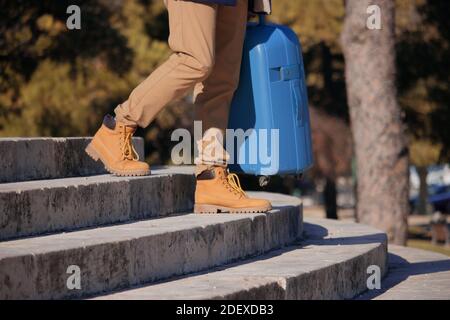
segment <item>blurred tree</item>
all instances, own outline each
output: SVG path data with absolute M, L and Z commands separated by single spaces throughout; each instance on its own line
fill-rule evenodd
M 344 62 L 339 40 L 344 14 L 344 8 L 342 0 L 298 0 L 294 1 L 284 0 L 273 1 L 273 14 L 269 18 L 275 22 L 289 25 L 299 36 L 302 44 L 308 89 L 308 94 L 311 105 L 328 113 L 348 120 L 348 110 L 346 102 L 346 96 L 344 72 Z
M 447 126 L 450 121 L 450 63 L 448 58 L 450 54 L 450 23 L 448 17 L 450 10 L 450 2 L 443 0 L 428 1 L 424 0 L 404 0 L 398 1 L 399 15 L 399 27 L 397 31 L 397 64 L 399 69 L 398 83 L 400 97 L 399 101 L 406 113 L 409 131 L 411 137 L 410 150 L 411 162 L 416 166 L 420 180 L 419 201 L 417 212 L 423 214 L 427 213 L 427 200 L 428 196 L 427 179 L 427 167 L 434 164 L 448 162 L 450 158 L 450 134 Z
M 16 1 L 0 0 L 0 126 L 0 136 L 46 136 L 91 135 L 97 128 L 104 114 L 126 99 L 131 90 L 151 72 L 169 53 L 166 42 L 168 35 L 167 13 L 161 0 L 69 0 Z M 448 87 L 449 79 L 449 21 L 445 13 L 449 11 L 449 2 L 445 0 L 397 0 L 397 60 L 400 103 L 406 113 L 409 129 L 414 141 L 422 139 L 440 147 L 439 161 L 448 161 L 450 150 L 448 129 L 450 100 Z M 339 38 L 344 17 L 343 0 L 278 0 L 273 2 L 274 10 L 271 20 L 289 25 L 299 34 L 303 46 L 310 102 L 315 108 L 343 119 L 346 126 L 349 120 L 344 77 L 344 62 Z M 173 103 L 161 113 L 150 127 L 139 131 L 145 138 L 149 161 L 162 163 L 169 161 L 171 141 L 170 136 L 172 127 L 189 127 L 192 114 L 191 105 L 184 100 Z M 74 3 L 81 7 L 82 29 L 70 31 L 66 27 L 66 7 Z
M 358 193 L 357 214 L 359 221 L 378 227 L 387 233 L 389 240 L 397 244 L 405 245 L 407 237 L 408 195 L 408 152 L 400 107 L 397 102 L 395 52 L 395 3 L 390 0 L 346 0 L 346 16 L 342 37 L 342 41 L 346 64 L 346 75 L 348 98 L 357 165 Z M 370 5 L 378 5 L 381 10 L 381 29 L 370 30 L 365 24 L 368 18 L 367 9 Z
M 428 166 L 438 163 L 442 148 L 441 145 L 426 140 L 422 138 L 420 139 L 414 139 L 410 144 L 410 152 L 412 163 L 416 166 L 419 179 L 420 183 L 419 192 L 419 202 L 416 209 L 417 213 L 421 214 L 425 214 L 430 213 L 428 210 L 428 188 L 427 184 Z
M 316 108 L 311 108 L 310 112 L 311 116 L 311 125 L 313 144 L 313 151 L 315 163 L 310 173 L 313 177 L 325 179 L 324 199 L 325 205 L 326 217 L 330 219 L 337 219 L 337 192 L 336 179 L 340 176 L 348 176 L 351 174 L 352 144 L 352 139 L 350 129 L 347 123 L 341 119 L 327 113 Z
M 424 140 L 441 147 L 438 158 L 429 159 L 431 163 L 442 162 L 448 162 L 450 158 L 450 134 L 447 126 L 450 121 L 450 58 L 450 21 L 447 16 L 450 11 L 450 2 L 443 0 L 417 0 L 411 1 L 403 0 L 403 23 L 402 29 L 397 31 L 398 40 L 397 45 L 398 85 L 400 97 L 400 102 L 406 113 L 411 136 L 415 139 L 411 141 Z
M 114 98 L 118 91 L 125 89 L 126 84 L 121 78 L 132 65 L 133 54 L 127 44 L 127 39 L 110 23 L 116 14 L 116 7 L 104 1 L 74 1 L 81 6 L 82 22 L 82 30 L 67 30 L 65 23 L 67 18 L 66 9 L 73 1 L 2 1 L 0 32 L 0 135 L 79 135 L 87 132 L 91 124 L 97 120 L 91 106 L 103 106 L 101 111 L 105 111 L 106 102 Z
M 313 144 L 315 163 L 314 167 L 309 176 L 326 180 L 323 196 L 325 206 L 326 216 L 333 219 L 337 219 L 337 199 L 336 180 L 338 176 L 350 173 L 350 164 L 352 144 L 348 121 L 348 110 L 346 98 L 343 55 L 340 47 L 339 38 L 344 17 L 344 6 L 342 0 L 298 0 L 294 1 L 284 0 L 273 1 L 273 15 L 269 18 L 275 22 L 289 25 L 298 34 L 301 41 L 307 78 L 308 93 L 310 105 Z
M 98 127 L 104 114 L 112 111 L 117 104 L 125 100 L 132 89 L 150 73 L 170 53 L 166 44 L 167 34 L 167 23 L 164 19 L 165 8 L 161 1 L 141 0 L 96 0 L 74 1 L 63 0 L 23 1 L 12 1 L 0 0 L 2 10 L 0 12 L 0 136 L 65 136 L 92 135 Z M 184 107 L 174 104 L 141 135 L 169 125 L 173 126 L 183 119 L 178 110 Z M 68 30 L 65 25 L 67 17 L 66 8 L 72 4 L 78 4 L 81 9 L 81 30 Z M 156 137 L 168 141 L 165 145 L 156 141 L 148 142 L 147 148 L 152 143 L 160 147 L 169 145 L 171 136 L 166 132 Z M 168 159 L 167 153 L 163 153 L 164 158 L 158 156 L 158 150 L 152 149 L 152 153 L 148 156 L 156 161 L 164 161 Z
M 399 102 L 405 113 L 412 144 L 421 139 L 425 143 L 415 144 L 414 149 L 429 143 L 434 147 L 440 147 L 439 159 L 431 158 L 426 164 L 449 161 L 448 150 L 450 150 L 448 142 L 450 135 L 447 128 L 450 114 L 449 81 L 449 42 L 448 36 L 450 28 L 446 12 L 449 12 L 449 2 L 445 0 L 396 0 L 397 64 L 397 81 L 399 85 Z M 311 105 L 332 115 L 337 115 L 347 121 L 347 103 L 345 93 L 344 68 L 341 45 L 339 40 L 344 14 L 344 1 L 324 0 L 311 1 L 307 0 L 290 1 L 286 0 L 277 0 L 274 4 L 274 13 L 270 20 L 290 25 L 301 38 L 304 53 L 307 76 L 308 89 Z M 416 165 L 415 156 L 411 151 L 412 163 Z M 314 146 L 318 143 L 314 138 Z M 335 165 L 331 161 L 328 166 Z M 422 153 L 427 153 L 425 148 Z

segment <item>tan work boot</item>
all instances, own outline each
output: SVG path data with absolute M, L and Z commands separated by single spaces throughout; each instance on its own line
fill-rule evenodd
M 110 116 L 106 116 L 101 127 L 97 132 L 90 143 L 85 150 L 88 155 L 96 161 L 100 159 L 103 163 L 107 171 L 116 175 L 123 176 L 140 176 L 150 174 L 150 169 L 148 164 L 139 160 L 139 156 L 134 148 L 132 144 L 132 137 L 136 129 L 135 127 L 127 126 L 120 122 L 116 121 Z
M 242 189 L 237 174 L 229 174 L 224 167 L 216 166 L 204 171 L 197 176 L 197 181 L 195 195 L 195 200 L 194 213 L 222 213 L 226 212 L 233 213 L 249 213 L 266 212 L 272 209 L 270 202 L 266 200 L 249 198 Z

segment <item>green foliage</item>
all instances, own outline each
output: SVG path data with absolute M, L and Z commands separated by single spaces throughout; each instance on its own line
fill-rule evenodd
M 450 87 L 450 21 L 447 16 L 450 11 L 450 3 L 445 0 L 396 0 L 397 48 L 397 68 L 399 101 L 405 113 L 411 144 L 411 157 L 413 164 L 430 164 L 450 161 Z M 301 39 L 304 51 L 309 97 L 313 106 L 348 120 L 348 110 L 345 91 L 344 63 L 339 39 L 345 12 L 342 0 L 299 0 L 295 1 L 277 0 L 274 4 L 274 14 L 271 20 L 290 25 L 297 33 Z
M 150 74 L 169 54 L 167 43 L 167 16 L 161 1 L 117 0 L 49 1 L 1 1 L 0 24 L 0 136 L 67 136 L 92 135 L 98 127 L 105 113 L 111 113 L 118 104 L 126 100 L 131 90 Z M 81 30 L 68 30 L 65 25 L 67 17 L 66 8 L 72 4 L 78 4 L 81 9 Z M 153 155 L 158 161 L 166 160 Z M 158 127 L 158 122 L 152 125 Z
M 450 3 L 445 1 L 404 0 L 400 2 L 404 13 L 402 19 L 398 19 L 402 24 L 402 29 L 398 30 L 397 53 L 399 101 L 405 111 L 411 139 L 411 157 L 413 164 L 425 166 L 440 162 L 450 162 L 450 134 L 449 130 L 450 116 L 450 23 L 448 17 L 450 10 Z
M 93 135 L 104 115 L 126 99 L 133 88 L 151 73 L 170 53 L 166 43 L 168 35 L 167 13 L 161 0 L 64 0 L 16 1 L 0 0 L 0 126 L 0 136 L 54 136 Z M 405 112 L 408 126 L 412 139 L 413 159 L 421 162 L 449 161 L 450 135 L 447 130 L 450 119 L 449 63 L 450 49 L 449 1 L 443 0 L 397 0 L 398 68 L 398 85 L 400 102 Z M 343 58 L 339 39 L 345 12 L 342 0 L 278 0 L 273 2 L 274 8 L 271 20 L 291 26 L 299 34 L 303 46 L 310 100 L 312 106 L 348 121 Z M 151 126 L 141 133 L 147 138 L 147 148 L 151 162 L 165 162 L 169 159 L 170 131 L 173 127 L 188 127 L 190 118 L 185 115 L 191 111 L 189 104 L 177 102 L 162 112 Z M 81 6 L 82 30 L 68 30 L 65 25 L 67 17 L 66 9 L 71 3 Z M 423 154 L 434 155 L 425 161 Z
M 301 40 L 307 77 L 308 93 L 311 105 L 325 111 L 329 114 L 338 116 L 348 120 L 348 109 L 346 101 L 346 94 L 344 73 L 344 61 L 339 39 L 344 17 L 344 6 L 342 0 L 298 0 L 294 1 L 284 0 L 273 1 L 274 8 L 271 20 L 275 22 L 289 25 L 299 36 Z

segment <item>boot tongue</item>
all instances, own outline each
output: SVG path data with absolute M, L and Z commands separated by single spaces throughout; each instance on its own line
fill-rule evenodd
M 115 130 L 116 128 L 116 123 L 117 125 L 115 118 L 114 118 L 110 115 L 106 115 L 103 120 L 103 125 L 106 127 L 111 130 Z
M 217 165 L 214 169 L 216 178 L 217 177 L 220 177 L 222 179 L 227 179 L 227 176 L 228 174 L 226 169 L 222 167 L 218 166 Z
M 128 133 L 134 134 L 136 130 L 136 127 L 128 126 L 124 126 L 125 132 Z
M 106 115 L 104 118 L 103 123 L 105 126 L 111 130 L 117 130 L 120 128 L 124 128 L 125 133 L 130 133 L 135 134 L 133 133 L 137 130 L 136 126 L 128 126 L 123 123 L 119 121 L 116 121 L 116 119 L 110 115 Z

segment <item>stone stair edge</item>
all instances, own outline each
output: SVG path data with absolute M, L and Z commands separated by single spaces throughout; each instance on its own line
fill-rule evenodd
M 142 219 L 123 221 L 106 225 L 102 225 L 78 229 L 71 231 L 46 234 L 8 240 L 0 240 L 0 259 L 2 258 L 1 253 L 6 244 L 15 243 L 12 247 L 18 248 L 17 244 L 29 242 L 31 244 L 35 244 L 43 239 L 55 238 L 55 240 L 62 237 L 67 237 L 77 239 L 78 234 L 80 239 L 90 239 L 82 234 L 86 233 L 89 236 L 99 232 L 107 234 L 110 230 L 123 228 L 124 230 L 131 229 L 137 225 L 138 229 L 140 224 L 147 224 L 152 227 L 158 227 L 158 224 L 166 228 L 174 227 L 172 223 L 166 221 L 183 219 L 187 217 L 193 221 L 195 227 L 206 228 L 211 225 L 207 222 L 209 218 L 215 224 L 220 224 L 226 222 L 252 220 L 272 214 L 290 207 L 296 207 L 301 208 L 302 204 L 300 199 L 296 197 L 287 195 L 268 192 L 249 192 L 250 195 L 259 197 L 270 200 L 274 205 L 272 210 L 268 213 L 216 214 L 196 214 L 191 211 L 178 212 L 168 216 L 150 217 L 146 219 Z M 58 247 L 57 241 L 50 243 Z M 131 232 L 129 239 L 135 238 Z M 30 248 L 33 246 L 25 245 L 24 248 Z M 196 225 L 199 220 L 204 221 Z M 28 252 L 34 254 L 38 252 Z
M 69 231 L 82 228 L 161 216 L 188 211 L 193 208 L 195 181 L 193 174 L 188 174 L 175 172 L 169 168 L 164 171 L 156 170 L 154 175 L 142 177 L 117 177 L 110 175 L 101 175 L 86 177 L 78 177 L 28 181 L 0 184 L 0 241 L 15 238 L 33 236 L 41 234 Z
M 302 221 L 301 206 L 296 204 L 276 208 L 268 214 L 206 215 L 185 214 L 160 218 L 143 220 L 92 229 L 0 242 L 0 283 L 7 278 L 12 287 L 3 292 L 0 287 L 0 298 L 62 298 L 78 294 L 72 292 L 68 293 L 62 282 L 56 284 L 48 268 L 64 276 L 66 265 L 78 260 L 81 266 L 89 271 L 88 285 L 85 294 L 96 292 L 96 286 L 106 286 L 106 290 L 124 285 L 130 281 L 135 284 L 145 280 L 152 281 L 172 276 L 201 270 L 212 266 L 261 253 L 277 247 L 287 245 L 299 237 L 302 232 Z M 39 294 L 33 291 L 33 283 L 39 283 L 46 289 Z M 150 256 L 159 256 L 158 264 L 154 265 Z M 95 279 L 104 277 L 109 274 L 99 285 Z M 24 268 L 28 269 L 23 276 L 18 273 Z M 54 284 L 58 289 L 50 289 Z M 20 296 L 23 289 L 27 293 Z M 167 261 L 180 261 L 174 264 Z M 147 268 L 141 268 L 150 263 Z
M 33 180 L 10 182 L 0 183 L 0 193 L 5 192 L 24 191 L 42 189 L 48 189 L 52 187 L 40 186 L 46 184 L 56 184 L 55 188 L 65 186 L 64 182 L 68 182 L 67 187 L 72 186 L 95 184 L 118 182 L 124 182 L 164 177 L 170 177 L 180 175 L 189 175 L 193 176 L 195 172 L 190 173 L 185 170 L 177 170 L 177 166 L 153 166 L 151 175 L 143 176 L 117 176 L 107 173 L 84 176 L 70 177 L 65 177 Z M 21 187 L 26 187 L 23 189 L 18 189 Z
M 85 176 L 96 174 L 107 173 L 102 163 L 98 161 L 96 162 L 87 155 L 84 150 L 89 143 L 92 137 L 60 137 L 56 138 L 48 137 L 36 137 L 32 138 L 24 137 L 15 137 L 0 139 L 0 183 L 58 178 L 64 177 Z M 137 153 L 143 158 L 145 154 L 144 151 L 144 140 L 140 137 L 134 137 L 133 139 Z
M 371 243 L 354 245 L 350 251 L 331 245 L 325 247 L 315 244 L 311 244 L 307 238 L 298 244 L 271 251 L 261 256 L 211 269 L 207 272 L 197 273 L 125 290 L 89 297 L 89 299 L 98 299 L 102 300 L 115 299 L 172 299 L 176 300 L 188 297 L 195 300 L 216 299 L 265 299 L 350 299 L 366 290 L 366 267 L 373 264 L 379 264 L 384 275 L 387 271 L 386 264 L 386 258 L 387 238 L 373 228 L 360 225 L 357 229 L 375 237 Z M 353 225 L 348 223 L 337 224 L 332 221 L 324 219 L 309 219 L 304 220 L 306 232 L 309 224 L 325 225 L 329 228 L 339 227 L 345 229 Z M 347 235 L 351 237 L 356 233 L 351 229 Z M 334 250 L 343 250 L 338 258 Z M 341 237 L 340 231 L 331 231 Z M 346 281 L 346 277 L 353 277 L 350 282 Z M 304 290 L 307 284 L 309 290 Z M 317 263 L 314 259 L 322 261 Z

